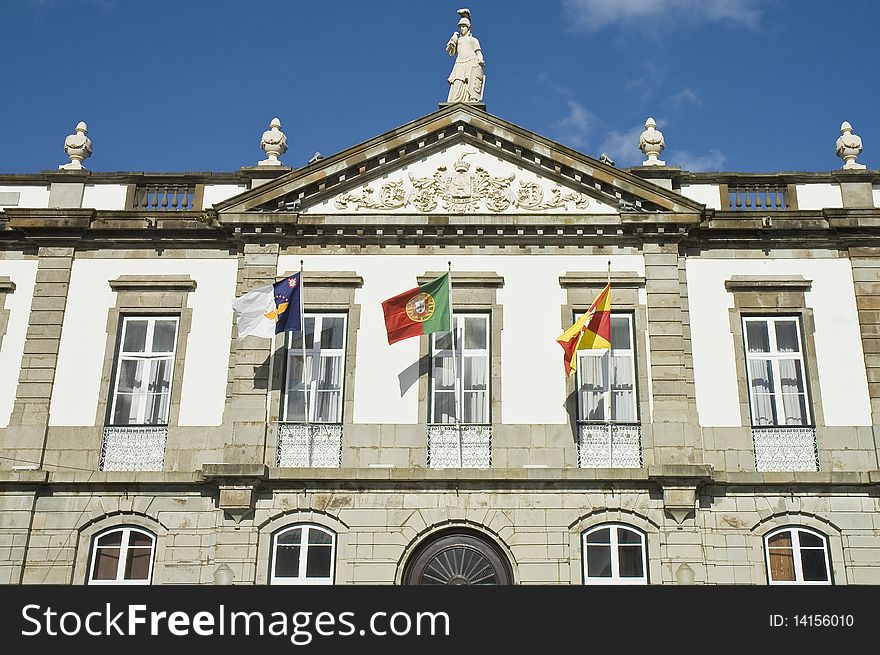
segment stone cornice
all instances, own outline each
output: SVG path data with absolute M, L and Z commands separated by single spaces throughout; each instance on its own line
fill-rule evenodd
M 11 293 L 15 291 L 16 287 L 15 283 L 7 276 L 0 276 L 0 294 L 4 294 Z
M 451 276 L 451 282 L 453 287 L 491 287 L 500 288 L 504 286 L 504 278 L 493 272 L 474 272 L 452 271 Z M 435 271 L 433 272 L 426 272 L 416 278 L 419 285 L 424 284 L 445 274 L 447 271 Z
M 743 291 L 788 290 L 803 292 L 811 289 L 812 281 L 799 276 L 744 275 L 734 275 L 724 283 L 725 289 L 732 292 Z
M 196 289 L 196 281 L 189 276 L 173 275 L 124 275 L 108 282 L 113 291 L 181 291 L 190 292 Z
M 604 287 L 608 280 L 608 275 L 603 272 L 578 272 L 574 273 L 567 273 L 559 278 L 559 283 L 562 288 L 577 287 Z M 610 278 L 612 287 L 644 287 L 646 283 L 646 278 L 642 275 L 632 272 L 622 271 L 618 272 L 612 271 Z

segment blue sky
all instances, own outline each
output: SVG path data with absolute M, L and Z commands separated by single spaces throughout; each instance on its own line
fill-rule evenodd
M 67 160 L 60 146 L 79 120 L 87 121 L 95 152 L 85 165 L 93 171 L 232 171 L 260 160 L 259 137 L 274 115 L 281 118 L 290 148 L 282 160 L 297 167 L 318 151 L 327 156 L 431 112 L 446 98 L 452 60 L 443 49 L 457 22 L 456 8 L 469 6 L 486 61 L 486 104 L 489 112 L 590 155 L 608 151 L 620 167 L 640 163 L 637 141 L 646 117 L 652 115 L 666 138 L 666 163 L 690 170 L 762 171 L 831 170 L 842 164 L 833 152 L 841 121 L 849 120 L 866 147 L 859 161 L 880 169 L 880 40 L 874 35 L 880 22 L 880 2 L 865 0 L 838 3 L 803 0 L 408 0 L 309 2 L 202 0 L 0 0 L 0 22 L 3 26 L 0 174 L 54 169 Z

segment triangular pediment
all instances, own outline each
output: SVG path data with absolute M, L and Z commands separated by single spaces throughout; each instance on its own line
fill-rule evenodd
M 221 216 L 255 212 L 292 212 L 317 215 L 434 214 L 612 214 L 620 212 L 673 212 L 698 213 L 704 208 L 694 201 L 621 169 L 589 157 L 491 115 L 478 108 L 457 103 L 335 155 L 283 175 L 279 178 L 215 206 Z

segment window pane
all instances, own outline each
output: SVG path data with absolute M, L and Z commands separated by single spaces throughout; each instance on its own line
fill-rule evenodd
M 122 350 L 125 352 L 144 352 L 148 320 L 126 320 L 124 324 L 124 330 L 125 330 Z
M 644 573 L 642 562 L 642 550 L 641 546 L 619 546 L 618 550 L 619 560 L 619 573 L 620 577 L 642 577 Z
M 344 336 L 344 317 L 323 317 L 322 322 L 321 338 L 320 347 L 323 349 L 342 349 Z
M 762 320 L 745 320 L 748 349 L 749 352 L 770 352 L 768 327 L 766 321 Z
M 631 338 L 630 323 L 627 317 L 617 316 L 619 317 L 611 316 L 611 343 L 613 349 L 624 349 L 628 350 L 632 349 Z
M 581 382 L 579 410 L 581 420 L 605 420 L 603 395 L 606 390 L 607 379 L 606 372 L 608 358 L 607 355 L 597 356 L 581 356 L 578 365 Z
M 809 549 L 801 550 L 801 561 L 804 581 L 828 581 L 828 574 L 825 559 L 825 550 L 824 549 Z
M 451 355 L 442 355 L 433 357 L 433 365 L 432 369 L 434 389 L 439 390 L 453 389 L 455 377 L 454 379 L 453 361 Z
M 137 419 L 136 417 L 137 407 L 134 396 L 127 394 L 117 394 L 114 414 L 112 418 L 112 423 L 116 425 L 127 425 L 135 423 Z
M 275 572 L 275 576 L 280 577 L 299 577 L 299 566 L 300 546 L 283 545 L 279 544 L 276 550 Z
M 150 375 L 147 390 L 152 393 L 162 393 L 166 392 L 170 389 L 171 377 L 171 359 L 157 359 L 150 362 Z
M 791 548 L 792 544 L 790 531 L 786 530 L 773 536 L 768 539 L 768 545 L 771 547 L 776 547 Z
M 795 581 L 793 553 L 790 549 L 769 549 L 770 571 L 772 581 Z
M 176 331 L 176 321 L 170 320 L 157 320 L 154 325 L 154 329 L 152 347 L 152 352 L 174 352 Z
M 463 389 L 470 390 L 478 389 L 483 390 L 487 389 L 488 383 L 488 357 L 465 357 L 464 362 Z
M 315 394 L 315 406 L 311 412 L 315 422 L 340 422 L 341 418 L 340 412 L 341 408 L 339 401 L 341 395 L 341 391 L 322 391 Z
M 610 528 L 604 528 L 591 532 L 587 537 L 587 544 L 610 544 Z
M 452 341 L 450 332 L 443 333 L 434 333 L 434 351 L 451 350 Z
M 455 406 L 454 394 L 451 392 L 434 393 L 433 404 L 433 412 L 432 422 L 440 424 L 451 423 L 455 422 Z
M 332 544 L 332 536 L 324 531 L 313 528 L 309 530 L 308 544 Z
M 611 404 L 611 417 L 613 421 L 626 422 L 634 422 L 636 418 L 636 401 L 634 386 L 632 356 L 628 354 L 624 355 L 615 355 L 611 357 L 611 383 L 612 387 Z
M 756 425 L 776 425 L 776 412 L 773 397 L 774 388 L 773 384 L 772 365 L 771 360 L 754 359 L 750 361 L 751 373 L 751 390 L 753 420 Z
M 328 546 L 311 546 L 308 551 L 306 577 L 313 578 L 325 578 L 330 577 L 332 548 Z
M 463 393 L 462 404 L 463 422 L 471 424 L 481 424 L 489 422 L 487 402 L 487 392 L 481 391 Z
M 152 548 L 138 548 L 129 548 L 127 555 L 126 569 L 124 575 L 124 580 L 144 580 L 148 579 L 152 552 Z
M 799 531 L 799 541 L 801 547 L 813 547 L 824 548 L 824 540 L 820 537 L 807 531 Z
M 153 540 L 150 536 L 139 532 L 131 531 L 129 534 L 129 545 L 133 546 L 152 547 Z
M 121 545 L 123 532 L 119 529 L 101 536 L 97 541 L 98 547 L 104 546 Z
M 96 560 L 93 579 L 98 580 L 115 580 L 117 575 L 120 552 L 118 547 L 110 548 L 98 548 L 96 554 Z
M 165 393 L 163 394 L 148 394 L 146 400 L 144 420 L 144 424 L 149 425 L 164 425 L 167 423 L 168 407 L 168 402 L 171 394 Z
M 799 360 L 791 359 L 780 359 L 778 362 L 780 368 L 781 390 L 784 393 L 799 393 L 804 391 L 804 385 L 801 368 Z
M 296 528 L 287 531 L 278 536 L 278 544 L 299 544 L 302 539 L 302 528 Z
M 641 544 L 642 540 L 639 534 L 631 530 L 623 528 L 618 528 L 618 542 L 622 544 Z
M 465 317 L 465 341 L 464 348 L 470 350 L 487 350 L 486 328 L 488 321 L 483 317 Z
M 117 386 L 118 391 L 124 393 L 131 393 L 139 390 L 143 379 L 143 360 L 127 359 L 123 359 L 120 364 L 119 374 L 119 378 Z
M 611 549 L 610 545 L 604 546 L 595 546 L 591 545 L 587 547 L 587 576 L 591 578 L 600 577 L 611 577 Z
M 799 352 L 798 341 L 798 337 L 797 322 L 793 320 L 788 321 L 775 321 L 775 327 L 777 347 L 778 352 Z

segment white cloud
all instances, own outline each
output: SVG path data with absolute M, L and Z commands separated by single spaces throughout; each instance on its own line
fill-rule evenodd
M 671 109 L 676 109 L 687 103 L 691 103 L 697 106 L 702 105 L 702 100 L 697 92 L 689 88 L 686 88 L 681 91 L 666 98 L 665 102 Z
M 688 151 L 677 151 L 664 153 L 668 165 L 680 167 L 681 169 L 693 172 L 714 171 L 723 170 L 727 158 L 719 149 L 710 149 L 707 153 L 701 154 L 692 153 Z
M 569 98 L 565 101 L 568 107 L 568 114 L 554 122 L 551 126 L 560 142 L 571 147 L 582 149 L 588 145 L 590 137 L 595 128 L 597 122 L 596 117 L 578 102 Z
M 607 152 L 617 167 L 625 167 L 639 165 L 644 158 L 638 147 L 640 134 L 645 129 L 643 124 L 639 124 L 622 132 L 614 130 L 608 133 L 600 146 L 601 152 Z
M 720 21 L 739 26 L 756 27 L 762 13 L 756 8 L 757 0 L 563 0 L 563 7 L 573 29 L 594 32 L 614 23 L 630 24 L 649 32 L 653 26 L 650 21 L 686 20 L 692 22 Z

